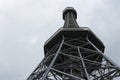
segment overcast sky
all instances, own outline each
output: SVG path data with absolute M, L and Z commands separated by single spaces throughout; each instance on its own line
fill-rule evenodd
M 42 59 L 44 55 L 43 48 L 44 42 L 57 30 L 61 27 L 63 26 L 64 22 L 62 18 L 62 12 L 64 8 L 70 6 L 70 7 L 74 7 L 77 11 L 78 15 L 77 21 L 80 26 L 89 27 L 104 43 L 106 47 L 105 54 L 110 57 L 113 61 L 120 65 L 120 13 L 120 1 L 118 0 L 0 0 L 0 80 L 26 80 L 26 79 L 32 72 L 35 69 Z

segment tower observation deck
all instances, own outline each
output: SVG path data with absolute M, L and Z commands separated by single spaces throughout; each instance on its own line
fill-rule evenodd
M 104 52 L 105 47 L 104 45 L 98 37 L 87 27 L 79 27 L 76 20 L 77 18 L 77 13 L 75 9 L 71 7 L 67 7 L 63 12 L 64 26 L 62 27 L 58 30 L 45 42 L 44 47 L 44 53 L 45 57 L 37 67 L 27 79 L 28 80 L 112 80 L 120 76 L 120 68 L 105 55 Z

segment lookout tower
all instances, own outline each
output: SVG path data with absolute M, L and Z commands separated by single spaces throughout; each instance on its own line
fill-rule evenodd
M 107 57 L 104 53 L 105 46 L 104 45 L 98 37 L 87 27 L 79 27 L 79 26 L 76 21 L 77 17 L 77 13 L 75 9 L 71 7 L 67 7 L 63 12 L 64 26 L 62 27 L 58 30 L 45 42 L 44 47 L 44 53 L 45 57 L 44 58 L 41 62 L 28 78 L 27 80 L 112 80 L 117 77 L 120 76 L 120 68 Z

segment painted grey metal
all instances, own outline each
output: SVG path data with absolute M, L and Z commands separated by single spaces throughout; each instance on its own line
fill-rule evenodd
M 65 21 L 63 28 L 78 28 L 79 27 L 76 21 L 77 17 L 77 13 L 75 9 L 71 7 L 67 7 L 63 12 L 63 18 Z
M 79 45 L 78 47 L 78 51 L 82 65 L 85 72 L 86 78 L 88 80 L 89 80 L 89 76 L 87 71 L 86 68 L 84 61 L 80 52 Z
M 63 12 L 63 18 L 65 21 L 64 26 L 57 31 L 53 36 L 48 39 L 44 45 L 45 57 L 37 67 L 27 79 L 28 80 L 113 80 L 116 78 L 120 77 L 120 67 L 116 64 L 104 54 L 104 45 L 101 41 L 89 28 L 85 27 L 79 27 L 76 21 L 77 17 L 77 13 L 75 9 L 71 7 L 67 7 Z
M 43 77 L 42 80 L 45 80 L 48 73 L 49 73 L 50 69 L 53 65 L 54 64 L 56 59 L 58 56 L 64 42 L 64 38 L 61 42 L 60 46 L 57 51 L 53 59 L 50 64 Z
M 115 66 L 120 70 L 119 66 L 110 59 L 97 48 L 91 41 L 88 40 L 90 39 L 87 39 L 90 44 L 102 55 L 105 59 L 113 65 Z
M 61 71 L 57 70 L 53 68 L 52 69 L 52 70 L 63 74 L 71 77 L 75 79 L 76 80 L 86 80 L 81 78 L 80 77 L 76 77 L 76 76 L 65 73 Z

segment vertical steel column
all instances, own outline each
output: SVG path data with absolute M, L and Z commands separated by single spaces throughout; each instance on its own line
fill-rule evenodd
M 64 42 L 64 37 L 56 53 L 55 54 L 55 55 L 49 66 L 44 75 L 42 79 L 43 80 L 45 80 L 47 75 L 49 72 L 55 61 L 58 56 Z
M 80 51 L 79 47 L 77 47 L 80 58 L 84 71 L 85 71 L 86 79 L 89 80 L 89 75 L 86 69 L 85 62 L 84 64 L 83 58 Z

